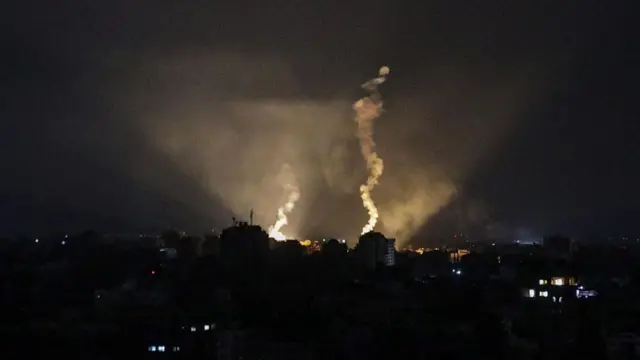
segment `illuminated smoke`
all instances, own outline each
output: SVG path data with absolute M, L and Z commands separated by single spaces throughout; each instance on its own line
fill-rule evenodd
M 376 225 L 379 217 L 378 210 L 371 196 L 371 192 L 378 183 L 378 179 L 382 175 L 384 167 L 383 160 L 379 157 L 375 151 L 375 144 L 373 140 L 373 121 L 381 114 L 383 107 L 382 98 L 377 89 L 379 85 L 385 82 L 390 70 L 387 66 L 382 66 L 379 71 L 379 76 L 364 83 L 361 87 L 370 93 L 368 95 L 360 99 L 354 103 L 353 108 L 356 113 L 355 120 L 358 125 L 357 136 L 360 142 L 361 150 L 369 171 L 369 176 L 365 184 L 361 185 L 360 190 L 363 204 L 369 215 L 369 220 L 362 230 L 362 234 L 372 231 Z
M 430 217 L 439 211 L 454 198 L 457 192 L 456 187 L 452 181 L 436 167 L 432 167 L 428 170 L 412 166 L 412 171 L 401 174 L 394 178 L 393 185 L 385 188 L 385 195 L 392 200 L 386 201 L 380 213 L 382 229 L 386 235 L 396 239 L 396 246 L 400 248 L 409 242 L 413 235 L 427 222 Z M 410 164 L 405 166 L 409 168 Z
M 270 226 L 268 230 L 270 237 L 278 241 L 284 241 L 290 238 L 280 231 L 284 226 L 288 224 L 288 219 L 287 215 L 293 210 L 300 196 L 300 192 L 296 182 L 297 182 L 291 171 L 289 166 L 285 165 L 283 168 L 283 172 L 289 173 L 290 181 L 285 184 L 285 190 L 288 195 L 287 202 L 278 209 L 277 219 L 274 225 Z

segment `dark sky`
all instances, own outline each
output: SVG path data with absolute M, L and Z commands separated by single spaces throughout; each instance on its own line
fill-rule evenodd
M 270 223 L 281 201 L 278 172 L 283 163 L 291 164 L 301 189 L 301 201 L 290 217 L 298 236 L 353 236 L 366 220 L 356 189 L 365 176 L 355 137 L 349 104 L 362 95 L 357 85 L 374 76 L 379 66 L 390 65 L 392 75 L 382 89 L 387 112 L 376 122 L 378 150 L 387 163 L 380 187 L 373 192 L 381 210 L 381 229 L 408 240 L 442 236 L 461 226 L 480 236 L 536 236 L 555 231 L 578 236 L 616 233 L 636 236 L 640 193 L 637 88 L 640 79 L 633 13 L 622 1 L 334 1 L 131 1 L 87 2 L 64 0 L 56 2 L 16 1 L 2 9 L 2 99 L 0 131 L 0 233 L 37 232 L 53 230 L 94 228 L 107 231 L 145 231 L 173 226 L 197 230 L 227 224 L 232 214 L 243 216 L 255 205 L 260 223 Z

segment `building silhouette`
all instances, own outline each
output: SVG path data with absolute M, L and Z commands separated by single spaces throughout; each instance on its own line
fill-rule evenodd
M 387 238 L 382 234 L 378 232 L 369 232 L 360 237 L 355 249 L 355 256 L 360 266 L 368 270 L 375 269 L 376 267 L 383 266 L 387 267 L 395 265 L 395 239 L 391 239 Z
M 227 270 L 247 271 L 247 269 L 254 269 L 262 267 L 266 264 L 270 253 L 269 242 L 269 236 L 260 226 L 254 225 L 250 225 L 245 222 L 239 222 L 231 227 L 224 229 L 220 237 L 220 256 L 222 264 Z
M 327 241 L 323 241 L 321 248 L 321 252 L 322 254 L 332 258 L 336 258 L 344 256 L 347 252 L 347 247 L 346 242 L 335 239 L 331 239 Z
M 277 258 L 282 261 L 288 262 L 296 260 L 300 260 L 306 252 L 306 248 L 297 240 L 287 240 L 285 241 L 280 241 L 273 245 L 272 250 L 272 256 Z

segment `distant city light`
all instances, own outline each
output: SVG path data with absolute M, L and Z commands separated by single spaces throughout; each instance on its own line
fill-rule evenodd
M 39 241 L 39 239 L 35 239 L 35 242 L 38 243 Z
M 576 292 L 576 297 L 580 299 L 581 298 L 587 298 L 594 297 L 598 295 L 597 291 L 593 290 L 583 290 L 577 289 Z
M 148 347 L 148 351 L 151 352 L 165 352 L 167 348 L 163 345 L 160 345 L 156 346 L 152 345 Z M 173 346 L 172 349 L 173 352 L 178 352 L 180 351 L 180 347 L 178 346 Z
M 155 270 L 152 270 L 151 273 L 153 275 L 155 275 L 156 271 L 155 273 Z

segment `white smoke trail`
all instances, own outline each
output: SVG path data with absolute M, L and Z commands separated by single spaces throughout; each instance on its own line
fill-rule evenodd
M 285 186 L 285 190 L 288 194 L 287 202 L 278 209 L 277 220 L 268 230 L 269 236 L 275 240 L 280 241 L 284 241 L 290 238 L 281 231 L 284 226 L 288 224 L 288 219 L 287 215 L 291 213 L 300 197 L 300 191 L 295 178 L 288 165 L 284 165 L 283 168 L 283 172 L 287 172 L 289 179 Z
M 382 66 L 379 71 L 379 76 L 364 83 L 361 87 L 369 92 L 368 96 L 360 99 L 354 103 L 353 107 L 356 113 L 355 120 L 358 125 L 357 136 L 360 142 L 361 150 L 363 156 L 366 161 L 369 172 L 369 176 L 365 184 L 361 185 L 360 190 L 363 204 L 369 215 L 369 220 L 362 230 L 362 235 L 373 230 L 377 223 L 379 216 L 378 210 L 371 196 L 371 192 L 378 183 L 379 177 L 383 174 L 384 165 L 383 160 L 379 157 L 375 151 L 375 143 L 373 139 L 373 121 L 380 116 L 383 108 L 382 98 L 377 89 L 378 86 L 385 82 L 390 70 L 387 66 Z

